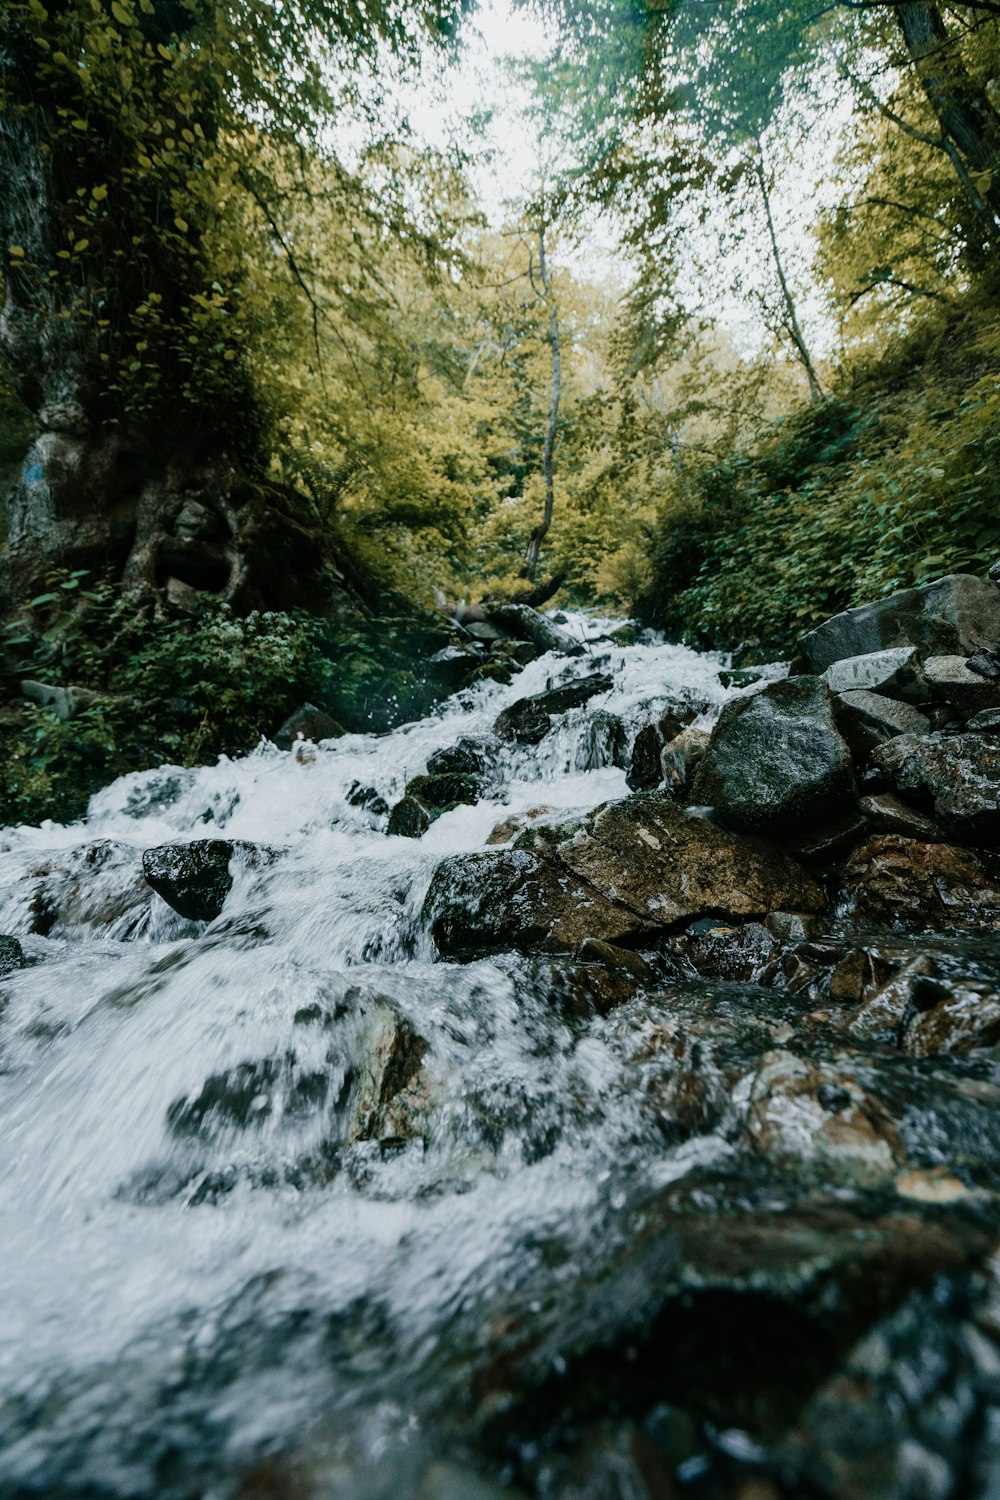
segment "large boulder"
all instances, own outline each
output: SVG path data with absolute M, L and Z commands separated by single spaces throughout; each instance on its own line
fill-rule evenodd
M 924 664 L 925 681 L 935 696 L 950 705 L 964 719 L 986 710 L 1000 708 L 1000 681 L 985 676 L 969 668 L 967 657 L 950 655 L 929 657 Z
M 443 748 L 430 755 L 427 764 L 427 774 L 434 777 L 457 774 L 479 775 L 489 771 L 494 760 L 495 743 L 485 738 L 462 737 L 455 745 Z
M 421 913 L 442 956 L 462 958 L 509 950 L 572 953 L 587 936 L 615 943 L 639 937 L 649 927 L 637 913 L 613 902 L 568 870 L 528 850 L 511 849 L 450 857 L 437 866 Z
M 976 855 L 967 850 L 940 843 L 924 843 L 897 835 L 883 835 L 872 839 L 853 853 L 842 871 L 836 904 L 840 913 L 859 924 L 876 928 L 892 927 L 918 931 L 946 929 L 980 931 L 1000 928 L 1000 886 Z
M 912 702 L 925 702 L 929 696 L 921 662 L 921 654 L 916 648 L 903 646 L 843 659 L 833 663 L 822 675 L 832 693 L 864 691 Z
M 345 736 L 347 732 L 343 725 L 322 709 L 311 703 L 307 702 L 286 719 L 274 735 L 274 743 L 279 750 L 289 751 L 293 749 L 297 741 L 302 740 L 317 743 L 321 741 Z
M 937 734 L 921 736 L 905 735 L 890 741 L 874 753 L 873 762 L 899 793 L 932 805 L 936 821 L 955 837 L 977 844 L 992 846 L 1000 844 L 1000 739 L 994 734 L 969 733 L 952 735 Z
M 807 831 L 836 824 L 856 811 L 857 797 L 850 752 L 835 724 L 830 695 L 822 680 L 807 675 L 772 684 L 753 697 L 731 701 L 724 708 L 693 780 L 692 800 L 715 807 L 721 821 L 735 829 L 775 836 L 798 836 Z
M 814 912 L 822 910 L 825 898 L 817 885 L 790 856 L 770 846 L 729 832 L 704 818 L 690 815 L 667 798 L 639 796 L 604 805 L 580 820 L 557 826 L 543 825 L 520 835 L 516 848 L 529 848 L 550 858 L 611 900 L 624 905 L 649 923 L 665 926 L 712 914 L 746 917 L 782 910 Z
M 968 655 L 981 648 L 995 646 L 1000 640 L 1000 589 L 973 575 L 955 574 L 843 612 L 815 628 L 799 641 L 798 651 L 812 673 L 822 673 L 835 662 L 894 647 L 915 646 L 932 655 Z
M 158 846 L 145 851 L 142 856 L 143 873 L 148 884 L 179 914 L 191 920 L 212 921 L 220 914 L 233 883 L 232 864 L 236 860 L 254 869 L 274 858 L 272 851 L 245 841 L 213 839 Z
M 565 685 L 517 701 L 501 712 L 493 726 L 495 734 L 502 740 L 531 745 L 539 743 L 549 731 L 553 718 L 585 704 L 598 694 L 608 692 L 614 684 L 612 678 L 605 674 L 593 674 Z

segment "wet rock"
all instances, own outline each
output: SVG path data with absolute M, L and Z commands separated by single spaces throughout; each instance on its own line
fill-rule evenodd
M 648 984 L 655 982 L 656 972 L 648 962 L 639 954 L 596 938 L 586 938 L 579 944 L 576 957 L 583 963 L 595 963 L 602 964 L 612 969 L 623 971 L 639 982 Z
M 329 714 L 311 703 L 305 703 L 284 721 L 274 736 L 274 743 L 279 750 L 290 751 L 299 739 L 318 743 L 323 740 L 342 737 L 347 733 L 346 729 Z
M 874 750 L 891 738 L 904 734 L 925 734 L 930 732 L 930 722 L 917 708 L 870 691 L 846 691 L 838 694 L 834 699 L 833 708 L 836 725 L 858 763 L 866 764 Z
M 933 820 L 890 793 L 884 792 L 877 795 L 862 797 L 859 805 L 866 822 L 874 832 L 898 835 L 927 843 L 947 841 L 947 836 Z
M 485 842 L 487 846 L 497 846 L 509 843 L 534 822 L 552 811 L 550 807 L 543 805 L 502 820 L 495 824 Z
M 866 691 L 873 694 L 915 703 L 925 702 L 929 695 L 921 664 L 921 653 L 912 646 L 901 646 L 835 661 L 821 675 L 832 693 L 838 694 L 855 691 Z
M 20 943 L 16 938 L 8 935 L 0 935 L 0 979 L 4 978 L 25 966 L 27 961 Z
M 449 775 L 483 775 L 490 769 L 493 763 L 495 746 L 490 740 L 463 737 L 453 746 L 434 752 L 429 758 L 427 764 L 427 774 L 433 777 Z
M 602 674 L 594 674 L 569 684 L 517 701 L 502 712 L 494 724 L 494 732 L 503 740 L 532 745 L 539 743 L 549 731 L 553 717 L 585 704 L 598 694 L 609 691 L 613 685 L 612 677 Z
M 651 791 L 659 787 L 663 780 L 663 769 L 661 761 L 661 753 L 664 747 L 664 738 L 656 725 L 648 724 L 639 731 L 633 745 L 626 781 L 631 791 Z
M 900 1045 L 905 1022 L 914 1011 L 916 998 L 922 983 L 931 972 L 931 962 L 927 956 L 921 955 L 911 960 L 883 984 L 860 997 L 861 1002 L 847 1019 L 847 1030 L 854 1036 Z
M 704 731 L 689 726 L 665 744 L 661 753 L 661 764 L 666 787 L 673 795 L 683 796 L 692 780 L 697 767 L 704 756 L 710 743 L 710 735 Z
M 435 871 L 421 914 L 442 957 L 463 957 L 510 950 L 572 953 L 585 937 L 597 937 L 614 943 L 636 937 L 649 930 L 649 924 L 634 911 L 613 903 L 587 882 L 529 850 L 512 850 L 458 856 L 445 860 Z
M 692 817 L 666 799 L 645 795 L 607 804 L 582 819 L 562 825 L 541 827 L 521 835 L 517 845 L 543 853 L 614 901 L 621 903 L 650 922 L 665 926 L 714 913 L 732 916 L 756 916 L 784 907 L 806 912 L 823 910 L 824 898 L 819 888 L 790 856 L 763 843 L 728 832 L 703 818 Z
M 820 924 L 815 916 L 799 912 L 774 911 L 765 918 L 765 925 L 768 931 L 782 942 L 798 943 L 806 941 L 814 935 Z
M 629 765 L 627 741 L 624 725 L 617 716 L 605 710 L 599 710 L 591 715 L 575 754 L 575 768 L 582 771 L 600 769 L 611 766 L 623 769 Z
M 641 988 L 655 977 L 650 968 L 648 979 L 642 972 L 643 961 L 636 955 L 628 955 L 638 960 L 635 969 L 615 959 L 609 963 L 593 957 L 582 959 L 581 950 L 586 947 L 595 953 L 600 949 L 608 949 L 614 956 L 625 951 L 593 939 L 586 939 L 578 948 L 579 962 L 548 962 L 544 970 L 536 971 L 535 984 L 542 992 L 546 1003 L 567 1017 L 585 1021 L 597 1016 L 605 1016 L 632 1000 Z
M 346 795 L 346 800 L 352 806 L 364 809 L 377 817 L 383 816 L 389 812 L 389 806 L 376 788 L 354 781 Z
M 850 1073 L 833 1064 L 813 1062 L 780 1049 L 767 1056 L 751 1084 L 747 1131 L 756 1149 L 780 1165 L 820 1173 L 824 1178 L 871 1187 L 892 1178 L 904 1156 L 900 1139 L 885 1109 Z
M 698 975 L 730 982 L 754 983 L 760 980 L 780 948 L 780 943 L 763 924 L 748 923 L 738 928 L 717 927 L 705 933 L 682 940 L 679 949 Z
M 902 1031 L 902 1048 L 912 1056 L 923 1057 L 944 1054 L 965 1054 L 981 1048 L 995 1046 L 1000 1040 L 1000 996 L 984 983 L 966 982 L 954 986 L 947 995 L 929 1008 L 914 1008 L 904 1024 Z M 919 990 L 916 999 L 919 1007 L 920 997 Z
M 975 844 L 994 845 L 1000 843 L 1000 740 L 990 734 L 962 734 L 956 735 L 902 736 L 881 747 L 873 757 L 874 763 L 899 793 L 932 803 L 935 820 L 950 834 Z
M 1000 682 L 1000 649 L 994 648 L 975 652 L 967 660 L 966 665 L 968 670 L 989 681 L 995 683 Z
M 405 1139 L 419 1133 L 419 1119 L 429 1096 L 420 1076 L 429 1049 L 426 1040 L 418 1034 L 407 1020 L 385 1007 L 375 1007 L 366 1019 L 367 1024 L 359 1048 L 359 1056 L 353 1072 L 344 1136 L 346 1146 L 365 1140 Z
M 715 807 L 722 822 L 738 830 L 779 836 L 821 826 L 856 810 L 857 797 L 849 749 L 835 727 L 829 692 L 817 677 L 800 677 L 773 684 L 752 697 L 726 704 L 693 780 L 692 800 Z
M 917 647 L 927 653 L 937 655 L 956 654 L 969 655 L 981 647 L 993 645 L 1000 637 L 1000 593 L 986 581 L 971 575 L 956 574 L 841 613 L 814 629 L 801 640 L 798 649 L 812 673 L 821 673 L 838 661 L 895 647 Z
M 984 710 L 976 714 L 968 721 L 966 728 L 969 732 L 982 733 L 1000 733 L 1000 708 Z
M 879 959 L 870 949 L 856 948 L 848 951 L 836 964 L 830 976 L 830 996 L 834 1001 L 857 1003 L 878 989 L 888 976 L 889 966 Z
M 718 674 L 719 680 L 723 687 L 730 688 L 742 688 L 754 685 L 763 680 L 763 673 L 747 668 L 722 669 Z
M 143 872 L 141 853 L 132 846 L 109 840 L 104 840 L 48 856 L 31 866 L 30 930 L 43 936 L 59 937 L 100 929 L 102 937 L 131 938 L 148 913 L 151 893 Z
M 237 861 L 251 868 L 257 868 L 273 859 L 273 851 L 244 841 L 214 839 L 159 846 L 145 851 L 142 856 L 142 868 L 147 883 L 179 914 L 191 920 L 212 921 L 220 914 L 233 883 L 232 864 Z
M 414 797 L 408 795 L 401 799 L 391 810 L 387 827 L 387 835 L 410 838 L 420 838 L 430 826 L 432 819 L 430 812 Z
M 489 620 L 521 640 L 531 642 L 543 651 L 571 657 L 578 657 L 585 654 L 585 648 L 583 644 L 537 611 L 526 605 L 507 604 L 489 607 Z
M 937 698 L 944 699 L 964 720 L 983 710 L 1000 709 L 1000 681 L 987 678 L 970 669 L 969 660 L 962 656 L 938 656 L 929 658 L 923 663 L 927 684 Z
M 1000 884 L 991 878 L 981 860 L 970 851 L 947 844 L 928 844 L 894 835 L 881 835 L 869 841 L 849 858 L 841 875 L 837 907 L 855 922 L 876 927 L 887 926 L 916 931 L 938 930 L 989 929 L 1000 926 Z
M 469 682 L 481 665 L 482 649 L 478 651 L 471 645 L 467 646 L 449 645 L 432 654 L 428 662 L 428 675 L 432 682 L 443 688 L 457 688 Z
M 167 1124 L 174 1135 L 181 1137 L 210 1134 L 220 1127 L 245 1128 L 263 1123 L 272 1113 L 274 1088 L 282 1070 L 282 1060 L 265 1059 L 258 1061 L 247 1061 L 208 1077 L 197 1093 L 176 1099 L 167 1109 Z
M 418 776 L 407 783 L 407 798 L 414 799 L 423 807 L 433 813 L 447 811 L 459 805 L 475 805 L 483 792 L 483 778 L 475 774 L 454 772 L 443 774 Z

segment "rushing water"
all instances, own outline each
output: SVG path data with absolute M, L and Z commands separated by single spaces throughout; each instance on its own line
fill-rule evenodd
M 459 965 L 436 962 L 418 914 L 433 869 L 444 854 L 481 848 L 497 820 L 531 808 L 580 809 L 626 793 L 624 771 L 600 763 L 589 728 L 595 708 L 619 714 L 631 733 L 669 701 L 720 706 L 719 659 L 656 643 L 618 649 L 599 639 L 606 626 L 575 617 L 571 626 L 590 643 L 583 659 L 540 658 L 508 685 L 486 684 L 449 700 L 435 715 L 382 737 L 358 735 L 289 755 L 270 748 L 196 772 L 172 767 L 126 777 L 96 795 L 82 824 L 6 830 L 0 848 L 0 931 L 20 936 L 31 965 L 4 982 L 0 1030 L 0 1241 L 4 1271 L 0 1344 L 0 1493 L 225 1496 L 260 1455 L 292 1449 L 320 1424 L 332 1494 L 444 1493 L 413 1431 L 445 1329 L 533 1271 L 548 1239 L 572 1258 L 622 1202 L 623 1184 L 639 1173 L 661 1183 L 728 1149 L 720 1136 L 678 1146 L 662 1140 L 621 1081 L 625 1060 L 619 1025 L 570 1026 L 513 959 Z M 507 703 L 597 669 L 613 674 L 613 689 L 563 718 L 537 749 L 507 748 L 495 795 L 442 816 L 419 842 L 385 836 L 385 818 L 357 805 L 359 786 L 392 803 L 435 750 L 488 730 Z M 264 870 L 242 874 L 214 924 L 184 922 L 142 883 L 134 851 L 215 833 L 267 843 L 280 853 Z M 404 1023 L 426 1043 L 424 1127 L 418 1140 L 344 1140 L 355 1064 L 386 1026 Z M 113 841 L 99 860 L 87 855 L 97 841 Z

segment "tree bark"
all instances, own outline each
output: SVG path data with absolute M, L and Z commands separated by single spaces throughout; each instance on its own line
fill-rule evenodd
M 758 138 L 754 163 L 755 174 L 764 208 L 772 257 L 780 288 L 785 315 L 784 323 L 807 378 L 811 401 L 822 400 L 823 393 L 813 362 L 798 319 L 795 303 L 784 267 L 774 222 L 762 144 Z
M 546 231 L 543 223 L 538 233 L 539 267 L 543 296 L 548 308 L 548 338 L 551 362 L 550 400 L 543 449 L 544 502 L 542 519 L 532 531 L 526 550 L 522 576 L 534 582 L 536 576 L 541 546 L 551 527 L 554 509 L 554 453 L 558 426 L 561 395 L 561 349 L 558 307 L 552 288 L 546 248 Z
M 971 173 L 990 173 L 992 181 L 979 191 L 992 217 L 994 233 L 1000 225 L 1000 115 L 971 77 L 957 53 L 954 42 L 937 6 L 929 0 L 904 0 L 894 6 L 896 19 L 923 89 L 945 137 L 953 142 Z

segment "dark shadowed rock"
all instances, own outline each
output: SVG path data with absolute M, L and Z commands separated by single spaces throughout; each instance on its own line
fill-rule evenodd
M 833 700 L 834 717 L 839 731 L 859 763 L 865 764 L 875 749 L 888 740 L 903 734 L 924 734 L 930 732 L 930 722 L 916 707 L 869 691 L 859 690 L 840 693 Z
M 292 749 L 297 740 L 302 739 L 317 743 L 323 740 L 342 737 L 347 733 L 345 728 L 329 714 L 311 703 L 306 703 L 294 713 L 283 723 L 274 736 L 274 743 L 278 749 L 287 751 Z
M 663 770 L 660 757 L 664 746 L 663 736 L 656 725 L 648 724 L 638 732 L 633 745 L 626 783 L 632 791 L 651 791 L 659 787 L 663 779 Z
M 988 929 L 1000 926 L 1000 887 L 974 853 L 951 845 L 923 843 L 890 834 L 871 839 L 848 859 L 841 876 L 838 905 L 845 915 L 864 925 L 897 927 L 917 931 L 933 929 Z
M 992 647 L 1000 638 L 1000 591 L 986 581 L 972 575 L 955 574 L 844 612 L 821 624 L 802 639 L 798 649 L 812 672 L 821 673 L 837 661 L 894 647 L 915 646 L 932 655 L 970 654 L 983 647 Z
M 698 765 L 704 756 L 711 739 L 707 732 L 690 726 L 679 733 L 664 746 L 661 755 L 661 762 L 666 790 L 674 795 L 681 796 L 685 794 Z
M 26 960 L 20 944 L 16 938 L 8 935 L 0 935 L 0 978 L 3 978 L 25 966 Z
M 573 953 L 583 939 L 591 936 L 615 943 L 639 936 L 651 926 L 635 912 L 613 902 L 568 870 L 528 850 L 517 849 L 457 856 L 445 860 L 435 872 L 423 908 L 423 918 L 441 955 L 462 957 L 512 950 Z
M 431 813 L 415 797 L 407 795 L 398 802 L 391 810 L 387 827 L 387 835 L 411 838 L 419 838 L 427 831 L 432 821 Z
M 798 677 L 770 685 L 755 696 L 726 704 L 693 780 L 692 801 L 715 807 L 721 820 L 733 828 L 775 836 L 794 835 L 838 821 L 856 810 L 857 796 L 849 748 L 835 727 L 829 691 L 817 677 Z
M 441 749 L 430 756 L 427 763 L 427 775 L 432 776 L 441 776 L 455 774 L 479 775 L 485 773 L 492 764 L 495 745 L 490 740 L 463 737 L 455 745 Z
M 966 727 L 967 731 L 977 733 L 987 733 L 1000 734 L 1000 708 L 983 710 L 975 715 L 968 721 Z
M 587 677 L 528 698 L 518 700 L 499 715 L 494 725 L 494 731 L 501 739 L 522 744 L 537 744 L 548 733 L 552 718 L 587 703 L 595 695 L 609 691 L 613 685 L 612 677 L 602 674 L 593 674 Z
M 824 909 L 823 893 L 790 856 L 768 845 L 729 832 L 704 819 L 690 816 L 668 799 L 644 795 L 605 805 L 579 821 L 529 830 L 518 838 L 517 848 L 527 847 L 554 860 L 612 900 L 626 905 L 649 923 L 667 926 L 693 918 L 716 913 L 737 916 L 761 915 L 782 908 L 812 913 Z
M 414 799 L 431 812 L 443 812 L 459 805 L 475 805 L 483 791 L 483 779 L 472 773 L 453 773 L 419 776 L 407 783 L 407 797 Z
M 972 843 L 992 846 L 1000 843 L 1000 740 L 994 734 L 962 734 L 955 735 L 903 736 L 889 742 L 874 753 L 873 762 L 897 791 L 932 807 L 936 821 L 953 836 Z
M 248 842 L 216 839 L 160 846 L 144 851 L 142 858 L 143 873 L 148 884 L 179 914 L 191 920 L 212 921 L 220 914 L 233 882 L 231 865 L 235 859 L 253 868 L 269 862 L 274 852 Z
M 623 769 L 629 764 L 627 739 L 623 723 L 617 716 L 605 710 L 597 710 L 590 717 L 575 756 L 575 765 L 577 770 L 593 770 L 613 766 Z
M 888 792 L 862 798 L 859 805 L 861 812 L 871 829 L 876 833 L 896 834 L 927 843 L 946 842 L 948 838 L 933 820 Z

